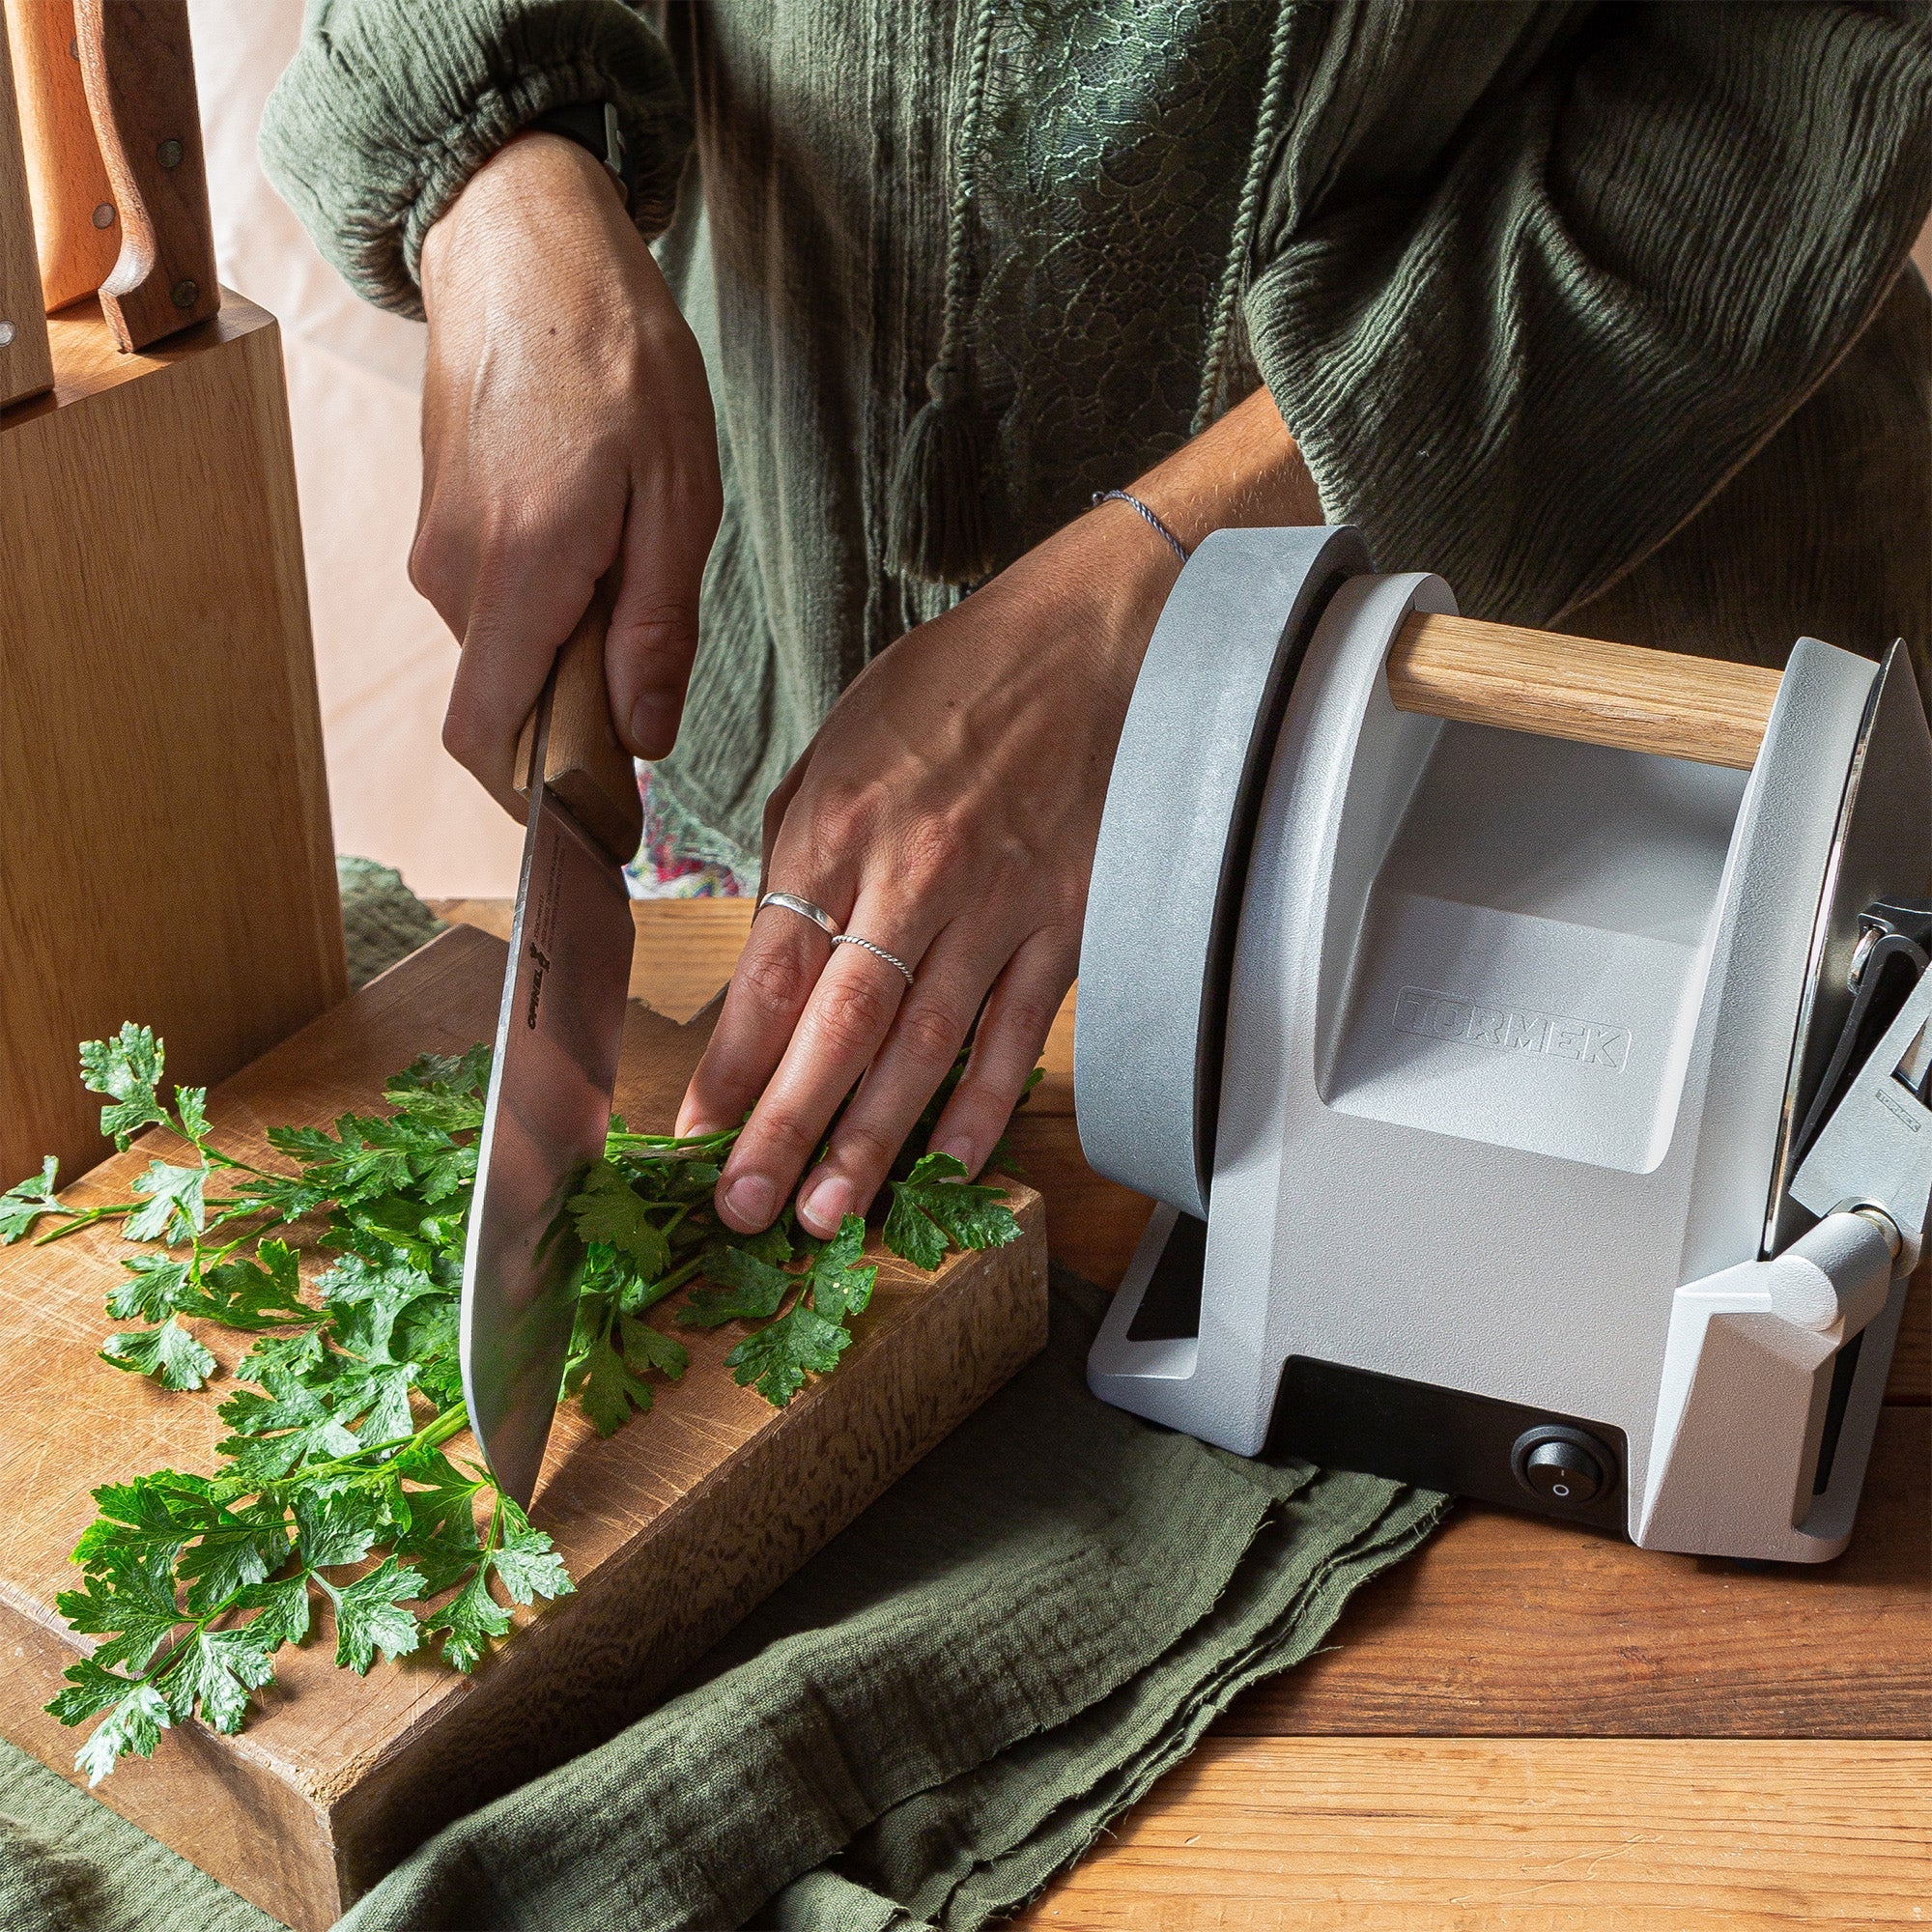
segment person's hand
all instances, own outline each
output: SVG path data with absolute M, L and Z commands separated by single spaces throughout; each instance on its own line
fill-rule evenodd
M 861 1082 L 798 1199 L 806 1232 L 829 1236 L 846 1212 L 863 1212 L 980 1014 L 969 1064 L 929 1143 L 977 1173 L 1006 1126 L 1075 971 L 1088 882 L 1112 760 L 1140 660 L 1178 566 L 1162 542 L 1118 504 L 1084 518 L 1013 564 L 951 611 L 895 641 L 846 691 L 766 809 L 764 888 L 800 895 L 913 969 L 915 982 L 859 945 L 834 945 L 812 922 L 780 906 L 759 913 L 682 1111 L 680 1132 L 730 1126 L 753 1109 L 718 1183 L 718 1209 L 730 1226 L 750 1232 L 773 1220 L 855 1082 Z
M 915 982 L 859 944 L 834 944 L 811 921 L 777 905 L 759 913 L 680 1114 L 679 1132 L 724 1128 L 750 1117 L 721 1174 L 716 1202 L 726 1224 L 749 1233 L 774 1220 L 809 1161 L 796 1213 L 807 1234 L 828 1238 L 847 1212 L 864 1212 L 972 1030 L 972 1054 L 928 1143 L 977 1174 L 1007 1125 L 1073 977 L 1101 810 L 1129 697 L 1158 612 L 1179 572 L 1175 554 L 1127 503 L 1106 502 L 1027 554 L 952 611 L 896 640 L 853 682 L 766 808 L 762 886 L 814 902 L 844 929 L 904 961 Z M 1256 391 L 1133 486 L 1186 545 L 1220 526 L 1321 524 L 1323 505 L 1298 447 L 1264 389 Z
M 607 683 L 617 735 L 637 756 L 663 757 L 674 742 L 696 641 L 699 580 L 722 513 L 715 423 L 700 352 L 607 171 L 578 144 L 541 132 L 516 139 L 486 163 L 425 238 L 420 266 L 429 336 L 423 396 L 423 491 L 410 576 L 463 644 L 443 729 L 443 744 L 517 817 L 523 812 L 511 787 L 514 746 L 555 655 L 613 562 L 623 566 L 606 646 Z

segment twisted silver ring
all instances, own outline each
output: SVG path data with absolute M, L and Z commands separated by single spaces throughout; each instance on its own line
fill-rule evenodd
M 846 944 L 860 947 L 890 965 L 902 975 L 909 988 L 915 984 L 913 971 L 896 955 L 867 940 L 849 934 L 840 933 L 834 936 L 834 944 Z
M 836 943 L 842 937 L 842 930 L 836 921 L 823 909 L 808 899 L 782 892 L 770 892 L 759 896 L 754 911 L 754 917 L 768 905 L 776 905 L 805 917 L 816 925 Z

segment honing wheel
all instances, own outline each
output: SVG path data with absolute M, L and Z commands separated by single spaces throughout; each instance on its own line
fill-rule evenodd
M 1081 961 L 1075 1088 L 1082 1145 L 1097 1170 L 1162 1202 L 1090 1358 L 1090 1382 L 1107 1400 L 1245 1455 L 1272 1448 L 1620 1530 L 1646 1548 L 1808 1561 L 1833 1556 L 1848 1539 L 1910 1271 L 1924 1242 L 1932 1169 L 1926 1033 L 1932 1010 L 1932 737 L 1902 648 L 1879 664 L 1803 639 L 1781 672 L 1461 620 L 1436 577 L 1377 577 L 1351 529 L 1218 532 L 1188 562 L 1159 621 L 1130 709 L 1105 809 Z

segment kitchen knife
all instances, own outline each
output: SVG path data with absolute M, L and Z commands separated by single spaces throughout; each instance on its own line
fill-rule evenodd
M 605 581 L 557 659 L 523 737 L 518 786 L 529 809 L 469 1222 L 460 1317 L 460 1369 L 470 1423 L 497 1483 L 525 1508 L 530 1504 L 557 1400 L 571 1335 L 582 1248 L 564 1209 L 605 1146 L 623 1030 L 634 932 L 623 867 L 641 842 L 641 810 L 633 762 L 614 735 L 605 688 L 604 646 L 615 575 Z
M 74 18 L 87 102 L 120 215 L 121 247 L 112 270 L 99 286 L 102 311 L 122 351 L 132 352 L 214 314 L 220 306 L 186 0 L 75 0 Z
M 96 292 L 113 270 L 121 245 L 121 224 L 86 99 L 73 0 L 4 0 L 26 157 L 43 304 L 48 313 Z

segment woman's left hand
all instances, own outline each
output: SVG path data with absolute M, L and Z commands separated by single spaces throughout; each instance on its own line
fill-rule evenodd
M 680 1132 L 728 1126 L 753 1111 L 718 1183 L 718 1209 L 730 1226 L 751 1232 L 774 1219 L 855 1083 L 859 1086 L 798 1199 L 806 1232 L 829 1236 L 846 1213 L 864 1211 L 980 1015 L 970 1059 L 929 1143 L 977 1174 L 1004 1130 L 1075 972 L 1088 883 L 1109 773 L 1138 666 L 1178 565 L 1168 548 L 1124 506 L 1111 505 L 1069 526 L 943 615 L 895 640 L 849 687 L 765 810 L 763 887 L 814 902 L 845 930 L 903 959 L 915 981 L 859 945 L 836 945 L 807 918 L 778 906 L 759 914 L 682 1110 Z
M 772 1222 L 831 1126 L 830 1146 L 800 1190 L 797 1216 L 808 1234 L 830 1237 L 845 1213 L 865 1211 L 975 1024 L 969 1062 L 929 1141 L 977 1174 L 1006 1128 L 1076 971 L 1087 892 L 1108 781 L 1135 677 L 1179 564 L 1166 541 L 1126 503 L 1110 501 L 1073 522 L 947 612 L 893 643 L 848 688 L 765 810 L 763 887 L 815 903 L 847 933 L 903 960 L 914 981 L 861 945 L 835 945 L 812 921 L 780 906 L 759 914 L 680 1115 L 680 1132 L 724 1128 L 751 1115 L 719 1179 L 718 1209 L 729 1226 L 750 1233 Z M 1188 544 L 1219 526 L 1321 524 L 1323 507 L 1297 446 L 1264 389 L 1256 391 L 1133 486 Z

